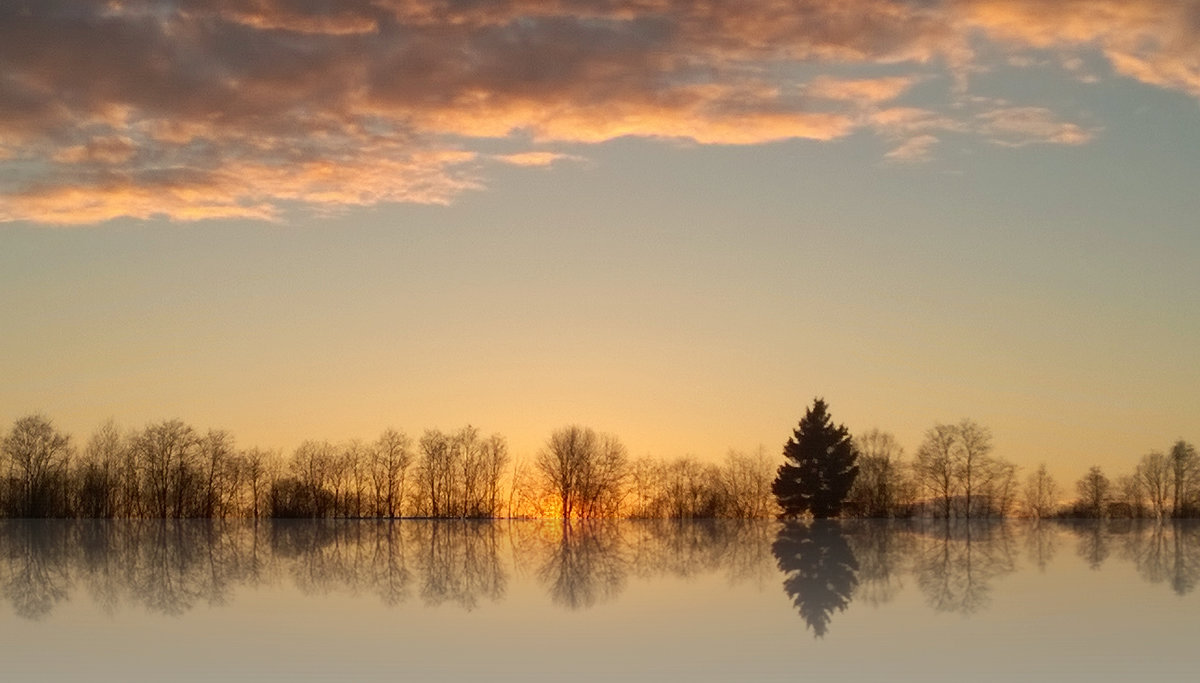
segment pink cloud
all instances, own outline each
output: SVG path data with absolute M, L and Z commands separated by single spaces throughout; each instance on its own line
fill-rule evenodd
M 924 158 L 948 133 L 1007 144 L 1085 144 L 1095 132 L 1045 103 L 969 103 L 970 74 L 981 67 L 971 41 L 988 40 L 1011 60 L 1030 48 L 1056 50 L 1065 65 L 1081 51 L 1099 51 L 1121 75 L 1200 97 L 1198 0 L 1062 0 L 823 1 L 769 0 L 705 4 L 686 0 L 343 0 L 335 4 L 279 0 L 125 0 L 116 4 L 47 1 L 0 6 L 0 219 L 63 223 L 164 215 L 184 221 L 206 216 L 272 218 L 286 201 L 316 208 L 384 202 L 445 202 L 484 183 L 475 144 L 482 139 L 530 138 L 546 146 L 537 156 L 513 155 L 507 163 L 553 164 L 557 143 L 594 144 L 627 136 L 735 146 L 793 139 L 835 141 L 858 131 L 872 131 L 893 145 L 886 159 Z

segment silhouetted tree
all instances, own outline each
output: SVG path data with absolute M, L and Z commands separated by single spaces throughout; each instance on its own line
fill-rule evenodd
M 964 516 L 971 517 L 977 509 L 971 502 L 979 490 L 981 482 L 990 479 L 992 467 L 988 456 L 992 450 L 990 430 L 968 419 L 964 419 L 957 426 L 957 443 L 955 451 L 956 461 L 956 474 L 962 483 L 960 487 L 964 500 Z
M 179 420 L 168 420 L 149 425 L 135 436 L 133 447 L 137 455 L 144 482 L 142 489 L 147 497 L 146 511 L 149 516 L 157 518 L 182 517 L 187 513 L 190 499 L 195 497 L 195 484 L 198 478 L 195 467 L 197 455 L 198 439 L 193 429 Z
M 225 506 L 231 496 L 232 489 L 236 488 L 238 473 L 233 463 L 234 447 L 232 436 L 224 430 L 210 430 L 198 443 L 200 460 L 204 482 L 201 504 L 200 516 L 209 518 L 222 517 L 225 513 Z
M 1109 505 L 1112 517 L 1139 518 L 1148 516 L 1148 511 L 1145 502 L 1145 490 L 1136 471 L 1131 475 L 1120 475 L 1114 483 L 1113 501 Z
M 951 507 L 957 488 L 958 481 L 956 475 L 954 451 L 956 447 L 957 431 L 953 425 L 937 424 L 927 431 L 913 463 L 913 470 L 918 484 L 925 492 L 928 498 L 936 503 L 939 515 L 948 519 L 951 515 Z
M 780 505 L 784 517 L 796 517 L 809 512 L 817 519 L 837 517 L 859 471 L 856 461 L 857 454 L 848 431 L 844 425 L 834 425 L 823 400 L 818 397 L 808 410 L 784 448 L 785 463 L 779 467 L 772 489 Z
M 35 414 L 19 418 L 0 442 L 0 451 L 8 461 L 9 507 L 13 514 L 23 517 L 38 517 L 66 515 L 66 501 L 65 490 L 71 450 L 69 436 L 58 431 L 46 416 Z
M 436 517 L 453 516 L 455 458 L 456 454 L 452 436 L 439 430 L 425 430 L 419 442 L 420 455 L 416 473 L 417 479 L 417 489 L 415 497 L 420 514 Z
M 661 511 L 661 516 L 677 519 L 710 518 L 718 516 L 723 502 L 720 489 L 720 470 L 716 465 L 702 463 L 688 457 L 683 457 L 663 465 L 661 470 L 659 494 L 662 500 L 656 507 Z
M 500 516 L 501 508 L 500 487 L 503 474 L 509 462 L 507 442 L 501 434 L 494 434 L 482 442 L 480 455 L 481 481 L 481 499 L 480 515 L 488 517 Z
M 1178 518 L 1183 514 L 1196 497 L 1197 489 L 1200 484 L 1200 459 L 1194 446 L 1180 439 L 1173 446 L 1168 456 L 1170 465 L 1173 494 L 1172 516 Z
M 858 583 L 859 564 L 836 521 L 819 519 L 809 524 L 789 523 L 780 530 L 772 547 L 779 569 L 785 573 L 784 590 L 817 639 L 825 634 L 834 611 L 844 611 L 850 602 Z
M 322 517 L 333 512 L 336 496 L 328 484 L 332 480 L 336 455 L 334 447 L 327 442 L 310 440 L 300 444 L 293 454 L 289 467 L 292 478 L 290 483 L 286 480 L 273 487 L 273 498 L 280 507 L 274 514 L 289 517 L 301 516 Z
M 728 451 L 724 463 L 719 472 L 719 480 L 721 492 L 721 512 L 723 516 L 739 519 L 748 519 L 772 517 L 778 513 L 777 505 L 771 490 L 775 467 L 766 453 L 762 446 L 752 453 L 745 453 L 733 450 Z
M 1011 507 L 1016 496 L 1016 466 L 992 456 L 991 431 L 967 418 L 956 424 L 937 424 L 927 432 L 913 465 L 914 473 L 920 485 L 938 505 L 940 516 L 950 517 L 953 512 L 962 517 L 1003 516 Z
M 1026 509 L 1031 517 L 1039 519 L 1051 516 L 1056 506 L 1059 493 L 1057 484 L 1049 472 L 1046 465 L 1042 462 L 1036 470 L 1028 475 L 1024 490 L 1024 500 Z
M 82 517 L 107 518 L 122 514 L 119 497 L 121 470 L 129 444 L 111 419 L 100 427 L 92 436 L 77 463 L 73 484 L 75 500 L 74 505 L 75 513 Z
M 375 495 L 375 515 L 391 518 L 400 516 L 405 493 L 407 472 L 412 461 L 411 440 L 404 434 L 392 428 L 384 431 L 374 445 L 371 454 L 371 473 Z
M 1143 456 L 1136 469 L 1134 476 L 1141 490 L 1148 498 L 1152 510 L 1156 518 L 1161 520 L 1166 513 L 1171 490 L 1171 466 L 1166 456 L 1160 452 L 1155 451 Z
M 535 466 L 544 487 L 559 503 L 559 516 L 565 519 L 576 517 L 591 517 L 615 515 L 619 509 L 628 467 L 625 449 L 615 437 L 599 434 L 590 428 L 572 425 L 554 432 L 535 460 Z
M 873 429 L 856 437 L 854 441 L 858 454 L 857 464 L 860 470 L 849 493 L 849 498 L 854 504 L 858 513 L 866 517 L 885 518 L 902 513 L 911 499 L 910 485 L 902 459 L 903 449 L 891 433 Z
M 274 459 L 273 454 L 257 448 L 253 448 L 241 454 L 240 462 L 249 502 L 247 511 L 250 516 L 256 518 L 262 516 L 266 506 L 265 500 L 272 477 L 271 466 Z
M 1111 495 L 1111 483 L 1098 466 L 1092 466 L 1086 475 L 1077 482 L 1076 486 L 1079 496 L 1079 500 L 1076 507 L 1078 512 L 1086 516 L 1098 518 L 1104 516 L 1106 507 Z

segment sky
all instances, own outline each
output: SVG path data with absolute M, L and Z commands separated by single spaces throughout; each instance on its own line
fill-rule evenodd
M 531 458 L 554 429 L 577 422 L 620 437 L 633 456 L 719 460 L 728 449 L 778 451 L 816 396 L 852 431 L 891 430 L 910 456 L 933 424 L 969 418 L 992 429 L 996 454 L 1029 469 L 1044 461 L 1068 483 L 1094 464 L 1120 475 L 1145 454 L 1200 435 L 1200 3 L 1193 0 L 749 0 L 717 3 L 669 0 L 113 0 L 106 2 L 3 0 L 0 4 L 0 429 L 29 412 L 45 413 L 80 443 L 107 418 L 131 429 L 166 418 L 232 431 L 241 445 L 291 450 L 304 439 L 372 439 L 388 426 L 410 433 L 471 425 L 507 436 L 513 455 Z

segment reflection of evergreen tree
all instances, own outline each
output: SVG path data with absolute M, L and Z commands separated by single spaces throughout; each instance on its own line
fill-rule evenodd
M 785 573 L 784 588 L 802 617 L 812 629 L 815 637 L 822 637 L 826 632 L 834 610 L 841 611 L 848 606 L 858 582 L 859 565 L 837 522 L 818 520 L 809 525 L 790 523 L 780 530 L 772 547 L 779 567 Z

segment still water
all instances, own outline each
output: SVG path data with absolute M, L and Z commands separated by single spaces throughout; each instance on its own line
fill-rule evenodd
M 268 522 L 262 523 L 0 521 L 0 680 L 160 681 L 165 680 L 398 680 L 575 681 L 913 680 L 1200 681 L 1200 526 L 1192 524 L 905 524 L 870 522 L 785 525 L 774 522 L 628 522 L 564 526 L 556 522 Z

